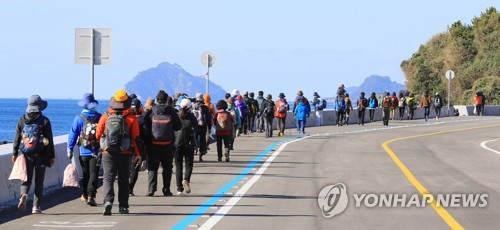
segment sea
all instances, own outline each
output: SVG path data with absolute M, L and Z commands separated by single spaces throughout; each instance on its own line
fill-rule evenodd
M 51 123 L 54 136 L 67 135 L 70 129 L 74 118 L 82 111 L 82 107 L 78 105 L 78 100 L 74 99 L 45 99 L 48 103 L 48 107 L 41 113 L 45 116 L 48 117 Z M 19 118 L 25 113 L 27 106 L 27 98 L 13 99 L 8 99 L 0 98 L 0 141 L 13 142 L 14 139 L 16 126 Z M 99 104 L 96 109 L 103 114 L 109 105 L 109 101 L 99 100 Z

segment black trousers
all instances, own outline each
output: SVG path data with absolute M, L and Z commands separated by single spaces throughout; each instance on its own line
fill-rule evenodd
M 196 139 L 198 140 L 199 148 L 199 153 L 201 154 L 203 153 L 204 155 L 207 151 L 207 143 L 206 139 L 207 129 L 208 129 L 207 125 L 203 125 L 205 126 L 198 126 L 197 132 L 196 135 Z
M 285 129 L 286 117 L 282 118 L 277 118 L 278 128 L 279 131 L 283 133 L 284 133 Z
M 148 162 L 148 192 L 157 192 L 157 181 L 159 165 L 161 165 L 163 169 L 162 173 L 163 187 L 162 192 L 170 192 L 170 186 L 172 175 L 173 162 L 175 149 L 173 143 L 172 144 L 161 146 L 163 145 L 150 145 L 148 148 Z
M 174 153 L 176 169 L 176 177 L 177 191 L 181 192 L 184 190 L 183 188 L 182 181 L 186 179 L 189 183 L 192 173 L 193 169 L 194 153 L 194 148 L 190 145 L 184 145 L 182 146 L 178 146 L 176 149 Z M 183 159 L 185 162 L 185 173 L 183 178 L 183 176 Z
M 247 124 L 249 132 L 254 132 L 255 130 L 255 115 L 251 114 L 249 116 L 248 114 L 247 120 Z
M 117 175 L 118 175 L 118 197 L 119 207 L 129 208 L 129 182 L 130 156 L 129 154 L 115 153 L 104 153 L 102 156 L 102 162 L 104 175 L 103 182 L 103 186 L 104 202 L 109 202 L 113 203 L 115 197 L 114 186 L 114 182 Z
M 130 183 L 129 193 L 132 192 L 133 192 L 135 185 L 137 181 L 139 172 L 141 167 L 141 164 L 136 166 L 137 165 L 133 165 L 133 163 L 136 157 L 137 157 L 136 155 L 132 155 L 131 160 L 130 178 L 130 180 L 129 185 Z
M 400 119 L 403 119 L 404 117 L 405 107 L 399 107 L 399 111 Z
M 364 126 L 364 121 L 366 109 L 364 108 L 362 109 L 358 109 L 358 122 L 359 124 L 363 124 Z
M 225 136 L 217 135 L 217 154 L 218 158 L 222 158 L 223 154 L 222 144 L 223 145 L 224 143 L 224 148 L 229 150 L 226 151 L 229 151 L 230 144 L 232 139 L 231 135 L 227 136 Z
M 246 133 L 247 131 L 246 116 L 247 115 L 243 116 L 240 117 L 241 121 L 241 125 L 239 126 L 239 130 L 240 134 Z
M 342 125 L 342 123 L 344 119 L 344 112 L 338 111 L 336 113 L 336 124 L 338 125 Z
M 97 165 L 97 161 L 95 157 L 89 156 L 80 156 L 79 159 L 82 170 L 83 177 L 80 183 L 82 190 L 83 195 L 86 197 L 91 197 L 95 198 L 96 196 L 98 180 L 98 176 L 99 168 Z
M 265 136 L 268 137 L 272 137 L 273 135 L 273 129 L 272 124 L 273 126 L 273 121 L 274 117 L 272 117 L 268 116 L 270 117 L 265 117 L 264 121 L 265 125 Z
M 369 109 L 369 117 L 371 122 L 375 121 L 374 120 L 375 109 Z
M 35 174 L 35 186 L 33 206 L 40 206 L 42 202 L 42 199 L 44 187 L 43 185 L 45 174 L 45 167 L 41 167 L 41 156 L 32 156 L 24 155 L 26 160 L 27 180 L 21 184 L 20 190 L 20 194 L 28 194 L 32 183 L 34 172 Z
M 435 108 L 436 117 L 439 118 L 441 113 L 441 108 L 439 107 L 440 108 L 436 107 Z

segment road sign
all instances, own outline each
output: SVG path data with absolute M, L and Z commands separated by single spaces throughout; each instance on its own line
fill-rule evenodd
M 449 80 L 452 80 L 455 76 L 455 75 L 454 71 L 450 70 L 449 70 L 445 73 L 445 77 Z
M 75 64 L 91 64 L 96 65 L 107 64 L 111 64 L 111 29 L 75 28 Z
M 203 53 L 201 57 L 201 61 L 202 65 L 208 68 L 212 67 L 216 62 L 216 59 L 215 54 L 209 51 L 208 51 L 204 53 Z

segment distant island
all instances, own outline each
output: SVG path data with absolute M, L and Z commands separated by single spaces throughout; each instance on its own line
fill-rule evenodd
M 163 62 L 152 68 L 139 72 L 132 80 L 125 84 L 125 89 L 129 92 L 137 95 L 144 100 L 148 98 L 155 98 L 158 91 L 161 90 L 165 90 L 169 95 L 173 97 L 175 93 L 179 92 L 188 94 L 191 97 L 195 97 L 197 93 L 205 93 L 206 89 L 206 79 L 202 77 L 193 75 L 187 72 L 178 64 L 171 64 L 167 62 Z M 211 98 L 224 98 L 226 91 L 220 86 L 210 81 L 210 90 Z
M 346 87 L 347 92 L 351 98 L 358 98 L 361 92 L 365 92 L 365 97 L 369 97 L 372 92 L 378 93 L 382 93 L 385 91 L 391 92 L 396 92 L 397 95 L 401 90 L 406 90 L 406 85 L 402 84 L 395 81 L 391 81 L 390 77 L 386 76 L 372 75 L 364 79 L 364 81 L 358 86 Z

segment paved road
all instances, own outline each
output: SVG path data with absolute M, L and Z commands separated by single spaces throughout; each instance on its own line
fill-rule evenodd
M 194 229 L 200 227 L 220 229 L 443 229 L 451 228 L 497 229 L 500 224 L 500 159 L 499 120 L 490 118 L 443 118 L 441 123 L 419 121 L 392 121 L 389 127 L 385 127 L 379 122 L 362 126 L 326 127 L 310 128 L 305 131 L 310 135 L 296 139 L 291 129 L 284 138 L 264 138 L 258 134 L 238 138 L 230 163 L 216 163 L 215 152 L 211 151 L 204 162 L 196 162 L 192 183 L 193 194 L 177 197 L 146 197 L 145 174 L 141 174 L 136 190 L 137 196 L 130 199 L 130 215 L 118 215 L 116 206 L 111 217 L 102 217 L 102 206 L 92 207 L 83 205 L 78 198 L 78 189 L 64 189 L 49 197 L 43 215 L 21 215 L 16 212 L 4 214 L 0 217 L 0 229 L 50 229 L 59 228 L 104 229 L 166 229 L 174 227 Z M 352 196 L 362 194 L 419 194 L 422 187 L 430 194 L 487 194 L 487 206 L 483 208 L 476 207 L 440 208 L 435 209 L 431 206 L 403 208 L 399 207 L 356 207 Z M 318 194 L 324 186 L 343 182 L 346 186 L 349 202 L 344 212 L 332 218 L 324 218 L 318 206 Z M 170 189 L 175 190 L 174 180 Z M 392 140 L 384 148 L 383 143 Z M 102 200 L 102 194 L 98 194 L 98 200 Z

